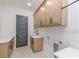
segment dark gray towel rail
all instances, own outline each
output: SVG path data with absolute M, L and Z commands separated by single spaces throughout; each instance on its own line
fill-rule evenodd
M 60 9 L 63 9 L 79 1 L 79 0 L 77 0 L 71 3 L 66 6 L 65 6 Z

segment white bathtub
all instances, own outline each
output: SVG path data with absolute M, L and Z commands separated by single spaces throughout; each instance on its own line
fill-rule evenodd
M 65 48 L 53 54 L 57 57 L 60 58 L 79 58 L 79 50 L 77 49 L 73 49 L 75 48 L 67 47 L 69 48 Z

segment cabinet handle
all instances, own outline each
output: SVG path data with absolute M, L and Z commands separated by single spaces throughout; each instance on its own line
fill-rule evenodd
M 12 49 L 12 45 L 10 45 L 9 48 Z
M 40 25 L 42 25 L 42 21 L 41 20 Z
M 33 39 L 32 37 L 31 42 L 32 46 L 34 44 Z
M 49 20 L 51 25 L 52 24 L 52 20 L 54 19 L 50 18 Z

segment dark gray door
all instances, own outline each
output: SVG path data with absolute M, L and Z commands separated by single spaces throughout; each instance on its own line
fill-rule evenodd
M 19 15 L 16 15 L 16 47 L 18 47 L 27 46 L 28 44 L 28 17 L 23 16 Z

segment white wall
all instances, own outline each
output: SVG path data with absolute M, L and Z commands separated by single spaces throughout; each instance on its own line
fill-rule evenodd
M 0 5 L 0 21 L 2 18 L 2 5 Z M 1 20 L 0 22 L 0 32 L 1 30 Z
M 79 49 L 79 22 L 78 24 L 79 20 L 79 2 L 78 2 L 73 5 L 69 7 L 69 25 L 68 23 L 69 27 L 68 27 L 71 31 L 69 35 L 69 42 L 71 46 Z M 69 3 L 73 1 L 75 0 L 69 0 Z M 66 35 L 68 36 L 67 33 Z
M 14 7 L 12 6 L 6 5 L 2 5 L 2 11 L 0 11 L 1 12 L 3 13 L 0 13 L 0 14 L 2 18 L 1 20 L 0 18 L 0 36 L 16 36 L 16 15 L 19 15 L 28 16 L 28 34 L 33 34 L 33 29 L 34 31 L 33 26 L 33 18 L 32 11 L 27 10 L 19 8 Z
M 48 42 L 49 47 L 50 46 L 52 50 L 52 47 L 51 47 L 53 44 L 53 42 L 55 42 L 59 44 L 60 46 L 59 50 L 60 49 L 61 49 L 68 46 L 72 46 L 74 48 L 79 48 L 79 2 L 76 3 L 68 7 L 68 25 L 65 27 L 54 27 L 40 28 L 39 30 L 39 34 L 43 36 L 44 36 L 45 40 L 46 41 L 47 41 L 46 45 Z M 68 0 L 68 3 L 70 3 L 76 0 Z M 59 43 L 61 40 L 62 44 L 60 45 Z M 50 37 L 48 41 L 47 35 L 48 36 Z

